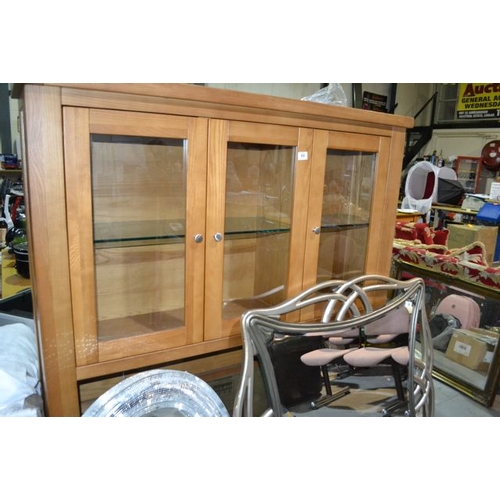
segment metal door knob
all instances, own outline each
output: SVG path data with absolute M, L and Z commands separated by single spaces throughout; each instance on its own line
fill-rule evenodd
M 203 242 L 203 235 L 201 234 L 196 234 L 194 237 L 194 241 L 197 243 L 199 243 Z
M 218 242 L 222 241 L 223 237 L 221 233 L 220 234 L 219 232 L 214 234 L 214 239 L 217 243 Z

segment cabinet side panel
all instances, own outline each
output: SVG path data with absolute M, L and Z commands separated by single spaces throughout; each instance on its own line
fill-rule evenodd
M 92 210 L 90 168 L 89 123 L 89 111 L 83 108 L 64 108 L 64 140 L 66 164 L 66 171 L 69 253 L 71 272 L 72 297 L 74 306 L 74 324 L 77 364 L 80 365 L 98 362 L 95 292 L 94 265 L 92 223 Z
M 69 270 L 65 196 L 61 106 L 59 89 L 27 85 L 24 92 L 26 150 L 25 159 L 27 163 L 25 185 L 30 241 L 30 266 L 32 275 L 35 322 L 40 343 L 44 401 L 47 416 L 79 416 L 78 390 L 76 380 Z
M 404 149 L 405 134 L 402 132 L 395 135 L 393 141 L 388 138 L 381 138 L 377 169 L 374 189 L 377 194 L 374 199 L 372 210 L 372 222 L 370 226 L 369 241 L 369 251 L 367 256 L 366 269 L 367 274 L 373 273 L 388 276 L 390 272 L 390 268 L 397 210 L 397 204 L 401 179 L 403 149 Z

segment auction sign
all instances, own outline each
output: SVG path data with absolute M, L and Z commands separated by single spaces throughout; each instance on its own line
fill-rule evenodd
M 500 83 L 460 83 L 459 94 L 457 102 L 457 118 L 470 120 L 477 119 L 481 119 L 500 118 Z

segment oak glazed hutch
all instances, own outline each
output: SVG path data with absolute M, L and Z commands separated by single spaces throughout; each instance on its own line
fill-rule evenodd
M 322 280 L 364 273 L 388 275 L 406 130 L 414 124 L 412 118 L 310 102 L 182 84 L 15 84 L 13 96 L 20 99 L 20 116 L 35 322 L 40 348 L 46 416 L 81 416 L 79 385 L 93 380 L 239 349 L 241 342 L 239 323 L 243 310 L 277 303 Z

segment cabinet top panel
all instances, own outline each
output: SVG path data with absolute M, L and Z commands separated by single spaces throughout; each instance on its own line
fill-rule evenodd
M 362 123 L 399 128 L 411 128 L 413 124 L 413 117 L 389 114 L 352 108 L 272 96 L 179 83 L 143 83 L 137 84 L 123 83 L 44 83 L 39 85 L 86 91 L 106 92 L 148 97 L 164 98 L 176 103 L 190 103 L 219 110 L 236 109 L 242 112 L 257 113 L 265 111 L 297 118 L 303 117 L 312 120 L 316 119 L 323 120 L 327 119 Z M 12 86 L 12 97 L 17 98 L 21 97 L 25 85 L 33 85 L 17 83 Z

